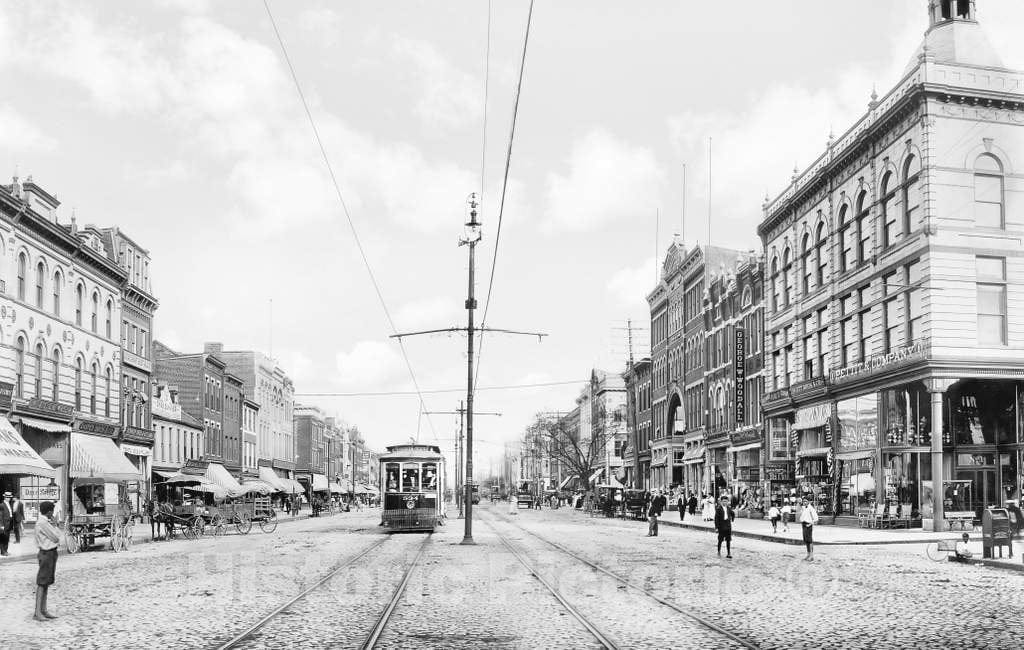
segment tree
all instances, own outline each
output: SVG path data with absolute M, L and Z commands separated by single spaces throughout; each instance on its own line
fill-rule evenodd
M 528 427 L 524 439 L 524 447 L 532 453 L 535 449 L 542 455 L 569 469 L 571 473 L 579 476 L 581 485 L 586 492 L 593 488 L 590 484 L 591 477 L 597 469 L 604 466 L 608 427 L 592 427 L 590 431 L 582 432 L 576 427 L 571 427 L 566 417 L 541 413 L 536 415 L 533 423 Z

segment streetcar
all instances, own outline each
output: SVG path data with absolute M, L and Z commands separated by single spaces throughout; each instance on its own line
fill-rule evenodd
M 437 525 L 442 525 L 446 514 L 444 495 L 445 475 L 445 459 L 438 446 L 421 444 L 400 444 L 386 447 L 387 452 L 380 456 L 380 473 L 383 498 L 382 519 L 381 525 L 390 532 L 401 531 L 433 531 Z

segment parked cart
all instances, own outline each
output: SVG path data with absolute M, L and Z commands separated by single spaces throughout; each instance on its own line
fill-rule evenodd
M 248 534 L 251 530 L 254 523 L 258 524 L 263 532 L 268 533 L 275 532 L 277 525 L 277 517 L 269 496 L 249 496 L 223 503 L 215 507 L 208 508 L 209 514 L 204 518 L 214 535 L 223 535 L 229 526 L 233 526 L 239 534 Z
M 118 552 L 128 549 L 132 545 L 134 518 L 129 507 L 122 505 L 107 505 L 102 512 L 72 515 L 65 524 L 65 540 L 67 551 L 72 554 L 93 546 L 97 538 L 108 537 L 111 550 Z

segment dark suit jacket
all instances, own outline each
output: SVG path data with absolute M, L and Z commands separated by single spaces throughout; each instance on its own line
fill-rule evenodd
M 0 531 L 7 532 L 13 528 L 14 524 L 14 519 L 13 514 L 7 501 L 3 501 L 0 505 Z
M 715 510 L 715 516 L 714 521 L 715 529 L 721 532 L 731 532 L 732 522 L 735 518 L 735 511 L 729 506 L 724 507 L 720 504 L 717 504 Z
M 648 514 L 650 516 L 661 516 L 662 513 L 667 504 L 667 500 L 664 495 L 660 495 L 653 498 L 650 504 Z
M 23 522 L 25 517 L 24 513 L 24 509 L 23 502 L 19 500 L 15 500 L 14 517 L 14 524 L 17 525 Z

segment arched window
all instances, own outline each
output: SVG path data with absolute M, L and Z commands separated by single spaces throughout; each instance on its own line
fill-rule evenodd
M 44 288 L 45 268 L 44 263 L 40 261 L 37 265 L 36 272 L 36 302 L 37 308 L 42 309 L 43 305 Z
M 61 314 L 61 283 L 62 279 L 60 271 L 58 270 L 54 272 L 53 283 L 53 312 L 56 317 L 59 318 Z
M 772 260 L 771 267 L 771 280 L 772 294 L 771 309 L 774 311 L 778 311 L 781 305 L 780 300 L 779 269 L 779 262 L 777 257 Z
M 919 160 L 916 156 L 910 156 L 904 166 L 904 176 L 903 197 L 904 207 L 903 232 L 908 233 L 914 232 L 922 225 L 921 194 L 920 174 L 921 168 Z
M 897 242 L 901 234 L 895 203 L 896 189 L 892 173 L 888 172 L 884 175 L 881 185 L 882 237 L 882 248 L 888 248 Z
M 816 286 L 820 287 L 824 285 L 826 280 L 828 259 L 827 258 L 827 233 L 824 223 L 819 223 L 816 232 L 815 244 L 816 252 L 815 256 L 816 260 L 815 282 Z
M 112 371 L 108 366 L 105 373 L 105 403 L 104 414 L 106 417 L 110 417 L 111 409 Z
M 741 299 L 741 306 L 745 308 L 750 306 L 753 302 L 752 291 L 751 287 L 749 285 L 744 287 Z
M 999 160 L 990 154 L 982 154 L 975 162 L 974 188 L 975 200 L 975 225 L 980 227 L 995 228 L 1004 228 L 1003 193 L 1003 169 Z
M 18 274 L 17 279 L 18 283 L 17 290 L 17 295 L 18 299 L 24 301 L 26 292 L 27 259 L 23 252 L 18 255 Z
M 33 396 L 42 400 L 43 368 L 43 364 L 45 357 L 45 352 L 41 343 L 36 345 L 35 350 L 35 363 L 36 369 L 34 387 L 35 391 Z
M 82 325 L 83 299 L 84 290 L 83 285 L 79 284 L 76 287 L 76 300 L 75 323 L 78 327 Z
M 793 298 L 793 290 L 792 267 L 793 263 L 792 254 L 788 246 L 784 252 L 783 257 L 782 274 L 782 278 L 784 290 L 784 306 L 788 308 L 792 302 Z
M 99 296 L 97 292 L 92 293 L 91 331 L 96 334 L 98 331 L 98 318 L 99 300 Z
M 812 278 L 814 266 L 811 256 L 812 250 L 810 234 L 806 233 L 802 239 L 801 252 L 801 272 L 802 284 L 801 289 L 803 294 L 809 293 L 812 285 Z
M 871 247 L 871 239 L 872 235 L 871 222 L 869 216 L 870 207 L 866 190 L 862 190 L 858 196 L 856 202 L 856 213 L 858 239 L 857 242 L 857 261 L 862 264 L 867 262 L 870 258 L 872 252 Z
M 52 362 L 52 402 L 59 402 L 60 384 L 60 371 L 61 361 L 60 352 L 58 349 L 54 349 L 51 360 Z
M 838 222 L 839 232 L 840 256 L 839 255 L 840 271 L 846 271 L 856 267 L 856 244 L 857 240 L 856 233 L 853 227 L 855 223 L 849 213 L 849 205 L 843 204 L 840 209 Z
M 82 385 L 83 363 L 81 358 L 75 358 L 75 365 L 74 387 L 75 393 L 75 409 L 81 412 L 82 406 Z
M 113 308 L 112 301 L 108 300 L 105 307 L 105 335 L 109 340 L 112 336 L 112 312 Z
M 23 388 L 24 384 L 24 374 L 26 347 L 26 342 L 20 335 L 16 341 L 16 365 L 15 369 L 16 373 L 16 393 L 18 397 L 24 397 L 24 392 Z
M 97 384 L 98 368 L 96 363 L 94 362 L 91 367 L 91 383 L 90 406 L 90 413 L 94 415 L 97 413 Z

